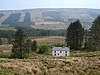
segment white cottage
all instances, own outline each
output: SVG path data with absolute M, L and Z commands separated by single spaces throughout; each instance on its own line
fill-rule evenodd
M 52 50 L 52 56 L 69 56 L 70 54 L 70 48 L 68 47 L 53 47 Z

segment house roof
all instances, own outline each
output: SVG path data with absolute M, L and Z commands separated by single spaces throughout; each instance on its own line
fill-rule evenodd
M 68 47 L 53 47 L 52 50 L 55 51 L 63 51 L 61 50 L 66 51 L 70 50 L 70 48 Z

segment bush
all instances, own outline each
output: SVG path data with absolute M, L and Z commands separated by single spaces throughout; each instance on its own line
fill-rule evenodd
M 66 45 L 58 43 L 53 45 L 56 47 L 62 47 Z
M 49 49 L 48 45 L 46 44 L 42 45 L 39 47 L 39 49 L 38 53 L 43 54 L 47 53 Z

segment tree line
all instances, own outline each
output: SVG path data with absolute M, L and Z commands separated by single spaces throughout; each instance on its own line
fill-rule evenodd
M 36 42 L 36 40 L 32 41 L 29 39 L 28 38 L 24 33 L 22 30 L 23 29 L 18 29 L 15 34 L 13 44 L 12 42 L 13 46 L 11 56 L 11 58 L 18 58 L 23 59 L 24 58 L 28 58 L 32 52 L 39 53 L 40 54 L 47 53 L 49 48 L 48 45 L 45 44 L 40 46 L 38 50 L 37 40 Z
M 30 27 L 24 27 L 19 26 L 15 27 L 16 30 L 21 29 L 22 29 L 26 36 L 65 36 L 66 33 L 65 32 L 66 30 L 65 29 L 59 30 L 50 30 L 38 29 L 34 29 Z M 14 38 L 15 33 L 17 32 L 13 30 L 0 30 L 0 37 L 3 38 Z
M 27 28 L 26 27 L 17 26 L 17 27 L 15 27 L 16 30 L 21 29 L 23 32 L 27 37 L 33 37 L 33 36 L 65 36 L 66 33 L 65 33 L 66 30 L 43 30 L 43 29 L 34 29 L 30 27 L 27 27 Z M 0 45 L 8 43 L 8 44 L 11 44 L 14 38 L 15 34 L 16 34 L 16 31 L 15 30 L 0 30 Z M 7 39 L 7 40 L 4 40 L 4 39 Z M 4 40 L 5 42 L 2 42 Z M 6 42 L 6 43 L 5 43 Z

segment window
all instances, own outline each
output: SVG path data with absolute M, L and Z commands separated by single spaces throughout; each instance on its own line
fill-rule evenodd
M 56 57 L 56 54 L 55 55 Z
M 67 56 L 67 54 L 64 55 Z
M 62 51 L 59 52 L 62 53 Z
M 67 51 L 64 52 L 67 54 Z
M 65 51 L 65 56 L 67 56 L 67 51 Z
M 54 51 L 55 53 L 57 52 L 55 51 Z

